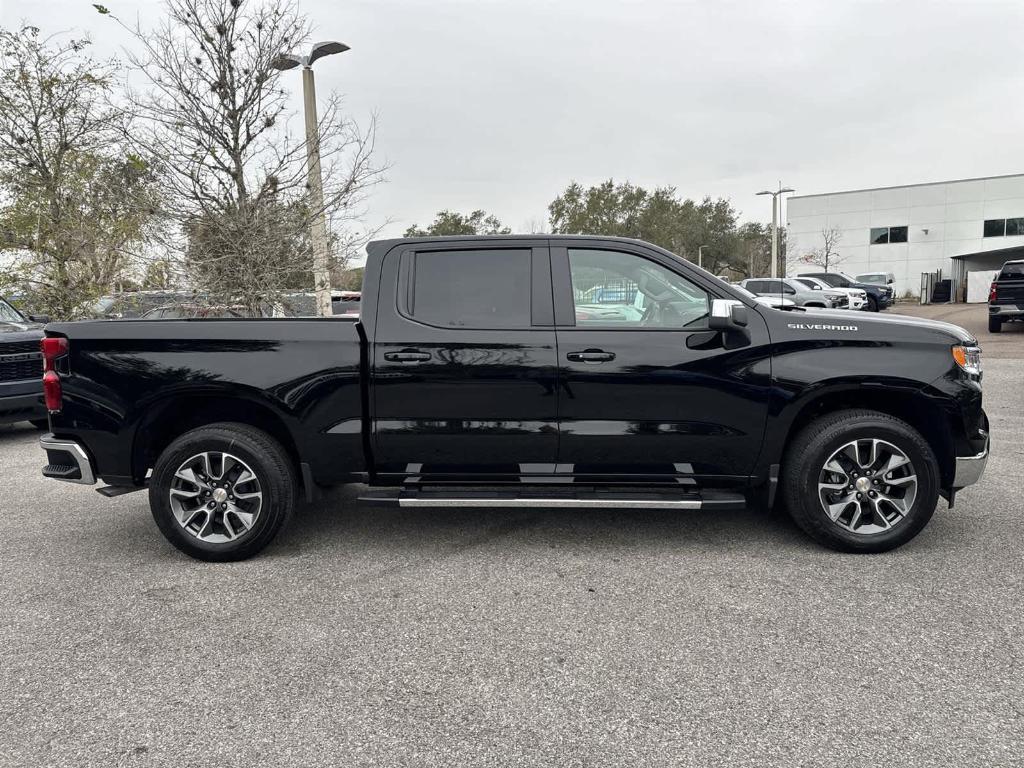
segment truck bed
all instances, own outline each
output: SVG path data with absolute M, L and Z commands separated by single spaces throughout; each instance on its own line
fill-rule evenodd
M 74 406 L 52 417 L 52 429 L 57 438 L 71 429 L 91 447 L 98 476 L 114 485 L 140 484 L 151 459 L 134 448 L 138 434 L 169 430 L 172 425 L 214 417 L 223 421 L 256 414 L 271 432 L 287 440 L 287 447 L 311 475 L 329 480 L 336 474 L 360 473 L 364 468 L 362 371 L 364 346 L 362 327 L 356 318 L 326 318 L 137 320 L 92 321 L 49 325 L 47 334 L 69 338 L 70 354 L 60 372 L 65 402 Z

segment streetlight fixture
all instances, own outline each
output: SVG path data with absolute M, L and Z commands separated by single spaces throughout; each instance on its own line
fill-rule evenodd
M 778 232 L 779 196 L 785 193 L 796 192 L 791 188 L 783 188 L 780 181 L 778 191 L 772 191 L 766 190 L 755 193 L 758 195 L 772 195 L 772 243 L 771 276 L 773 279 L 778 277 Z
M 283 71 L 302 66 L 307 159 L 307 176 L 312 213 L 311 236 L 313 251 L 313 268 L 318 316 L 332 316 L 331 290 L 328 254 L 328 240 L 323 195 L 320 155 L 320 143 L 313 71 L 311 66 L 317 59 L 349 50 L 349 45 L 335 41 L 327 41 L 314 44 L 309 54 L 305 56 L 289 53 L 281 53 L 273 63 L 274 68 Z

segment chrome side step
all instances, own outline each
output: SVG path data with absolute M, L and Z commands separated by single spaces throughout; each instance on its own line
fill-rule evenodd
M 398 504 L 402 507 L 476 507 L 499 508 L 586 508 L 599 507 L 663 509 L 701 509 L 702 500 L 686 499 L 580 499 L 558 498 L 463 498 L 399 497 Z
M 526 508 L 577 509 L 594 508 L 695 510 L 706 509 L 743 509 L 746 505 L 745 495 L 739 493 L 711 491 L 684 494 L 674 493 L 604 492 L 581 488 L 577 493 L 553 493 L 548 489 L 532 493 L 520 491 L 455 491 L 441 488 L 371 492 L 361 495 L 359 501 L 410 508 Z

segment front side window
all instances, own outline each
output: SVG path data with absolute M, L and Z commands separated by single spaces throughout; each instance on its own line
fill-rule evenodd
M 619 326 L 627 328 L 698 329 L 706 326 L 709 309 L 709 295 L 685 278 L 654 262 L 634 254 L 615 251 L 584 249 L 569 249 L 568 253 L 577 327 Z
M 408 311 L 413 318 L 428 324 L 442 327 L 476 329 L 529 328 L 531 315 L 531 251 L 527 249 L 483 249 L 417 252 L 412 262 L 411 289 Z

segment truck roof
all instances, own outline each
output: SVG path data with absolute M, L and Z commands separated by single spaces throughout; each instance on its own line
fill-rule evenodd
M 443 236 L 432 236 L 405 238 L 390 238 L 368 242 L 367 248 L 390 247 L 400 243 L 419 242 L 485 241 L 494 241 L 581 240 L 591 240 L 607 242 L 620 242 L 647 245 L 654 245 L 638 238 L 630 238 L 613 236 L 552 234 L 539 233 L 535 234 L 477 235 Z

